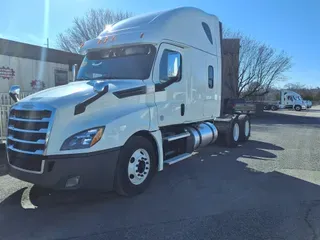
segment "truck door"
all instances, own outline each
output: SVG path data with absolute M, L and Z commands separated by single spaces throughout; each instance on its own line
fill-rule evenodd
M 185 112 L 187 108 L 186 103 L 186 98 L 187 94 L 186 87 L 186 76 L 187 76 L 183 59 L 184 53 L 184 49 L 167 43 L 162 43 L 159 48 L 156 61 L 155 62 L 153 74 L 153 80 L 155 84 L 155 101 L 158 113 L 158 122 L 159 126 L 164 126 L 182 123 L 185 121 Z M 175 77 L 176 81 L 172 81 Z
M 289 95 L 286 95 L 285 98 L 285 108 L 292 108 L 293 106 L 293 100 L 294 102 L 293 96 Z

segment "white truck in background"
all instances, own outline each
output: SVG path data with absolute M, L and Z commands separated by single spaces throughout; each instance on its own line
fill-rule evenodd
M 293 109 L 297 111 L 305 110 L 309 107 L 308 106 L 307 102 L 303 100 L 301 96 L 297 93 L 293 91 L 289 90 L 281 90 L 280 93 L 280 101 L 279 108 L 282 109 Z
M 18 101 L 19 86 L 11 86 L 10 95 L 16 102 L 10 110 L 8 126 L 7 151 L 9 174 L 16 178 L 48 188 L 63 189 L 93 188 L 107 190 L 114 190 L 121 195 L 130 196 L 141 193 L 145 190 L 156 172 L 163 170 L 165 164 L 170 165 L 191 157 L 195 150 L 218 141 L 229 147 L 234 147 L 249 139 L 251 130 L 250 117 L 244 114 L 221 115 L 222 106 L 221 101 L 222 83 L 221 24 L 216 16 L 208 14 L 196 8 L 179 8 L 171 10 L 137 16 L 119 22 L 106 29 L 95 39 L 89 40 L 82 46 L 85 56 L 73 83 L 44 90 Z

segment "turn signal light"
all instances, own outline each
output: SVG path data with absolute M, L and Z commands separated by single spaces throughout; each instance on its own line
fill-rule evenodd
M 103 134 L 104 129 L 102 128 L 101 127 L 97 133 L 96 133 L 91 142 L 90 147 L 97 143 L 101 138 Z

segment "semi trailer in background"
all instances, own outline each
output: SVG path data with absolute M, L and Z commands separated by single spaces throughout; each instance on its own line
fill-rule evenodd
M 191 157 L 195 150 L 218 142 L 228 147 L 236 147 L 239 143 L 249 140 L 251 130 L 250 117 L 245 114 L 223 114 L 222 33 L 221 24 L 217 17 L 195 8 L 179 8 L 171 10 L 141 15 L 121 21 L 104 30 L 98 37 L 83 44 L 82 50 L 85 55 L 79 70 L 74 67 L 75 80 L 67 85 L 46 89 L 18 101 L 19 86 L 11 86 L 10 95 L 16 102 L 10 109 L 8 125 L 7 150 L 9 174 L 13 177 L 45 187 L 59 189 L 93 188 L 107 190 L 114 190 L 121 195 L 130 196 L 144 191 L 157 171 L 162 171 L 165 164 L 171 165 Z

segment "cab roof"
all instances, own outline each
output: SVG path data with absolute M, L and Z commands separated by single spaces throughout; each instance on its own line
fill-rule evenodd
M 111 47 L 117 45 L 139 43 L 150 43 L 157 44 L 165 40 L 171 41 L 185 45 L 198 48 L 212 54 L 220 54 L 220 37 L 219 22 L 218 18 L 214 15 L 209 14 L 199 9 L 191 7 L 182 7 L 169 10 L 139 15 L 118 22 L 108 27 L 95 39 L 88 41 L 85 45 L 86 49 Z

